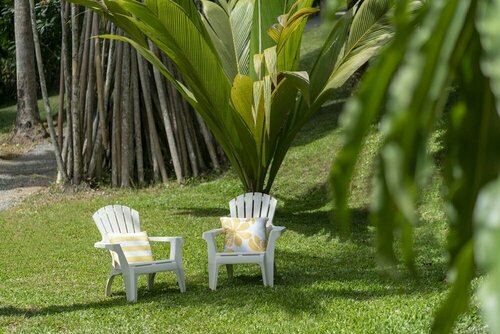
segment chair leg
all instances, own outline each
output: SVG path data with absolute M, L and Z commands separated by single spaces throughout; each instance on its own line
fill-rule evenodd
M 134 274 L 136 273 L 123 273 L 124 283 L 125 283 L 126 297 L 128 302 L 136 302 L 137 300 L 137 275 Z
M 274 270 L 275 268 L 274 261 L 272 262 L 266 262 L 266 266 L 267 280 L 267 284 L 269 287 L 273 287 L 274 285 Z
M 263 279 L 263 283 L 265 287 L 266 286 L 268 285 L 268 278 L 267 269 L 264 263 L 260 263 L 261 270 Z
M 234 279 L 233 278 L 233 266 L 232 264 L 228 264 L 226 265 L 228 278 L 230 280 Z
M 218 267 L 217 263 L 213 262 L 215 263 L 209 263 L 208 267 L 209 275 L 209 287 L 210 289 L 215 291 L 217 286 L 218 271 Z
M 186 290 L 185 282 L 185 278 L 183 268 L 182 266 L 179 266 L 176 271 L 176 274 L 178 283 L 181 293 L 184 293 Z
M 154 283 L 154 281 L 156 273 L 150 273 L 152 274 L 148 274 L 148 276 L 147 287 L 149 291 L 152 290 Z
M 112 270 L 109 275 L 106 282 L 105 291 L 105 296 L 109 297 L 111 294 L 112 282 L 113 284 L 114 278 L 115 276 L 120 274 L 120 272 L 116 272 L 113 270 Z

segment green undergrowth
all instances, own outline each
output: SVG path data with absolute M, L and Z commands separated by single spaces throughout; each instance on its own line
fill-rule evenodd
M 435 311 L 447 292 L 445 241 L 447 231 L 440 193 L 441 183 L 438 170 L 424 192 L 419 210 L 422 220 L 416 229 L 417 275 L 412 277 L 401 265 L 397 275 L 383 275 L 377 267 L 377 257 L 373 246 L 374 228 L 368 224 L 367 211 L 376 150 L 381 140 L 375 129 L 369 135 L 351 185 L 351 207 L 353 211 L 352 238 L 341 240 L 334 222 L 326 182 L 331 163 L 340 145 L 337 124 L 342 103 L 334 102 L 318 112 L 299 134 L 287 156 L 272 191 L 279 202 L 274 224 L 287 227 L 287 232 L 277 241 L 276 262 L 278 272 L 274 288 L 263 287 L 258 265 L 235 265 L 235 279 L 229 282 L 224 266 L 220 268 L 217 292 L 208 290 L 207 253 L 202 232 L 219 226 L 219 217 L 229 214 L 227 202 L 242 192 L 238 180 L 232 171 L 203 183 L 195 180 L 184 185 L 173 184 L 138 190 L 116 190 L 110 189 L 73 193 L 54 187 L 26 201 L 17 207 L 0 213 L 0 330 L 6 332 L 151 333 L 427 333 Z M 153 291 L 147 291 L 144 277 L 140 277 L 138 303 L 126 303 L 122 278 L 115 279 L 112 297 L 104 297 L 104 285 L 110 263 L 109 254 L 92 246 L 100 237 L 91 215 L 102 206 L 119 203 L 139 210 L 143 228 L 152 236 L 183 236 L 184 242 L 183 253 L 187 287 L 187 293 L 180 294 L 173 273 L 159 273 Z M 456 333 L 473 333 L 486 331 L 474 305 L 472 310 L 462 317 L 456 327 Z M 168 250 L 153 244 L 154 257 L 168 257 Z M 438 137 L 430 148 L 438 154 L 440 143 Z

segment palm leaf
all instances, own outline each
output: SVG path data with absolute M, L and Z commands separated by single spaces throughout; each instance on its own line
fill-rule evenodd
M 250 39 L 252 24 L 252 16 L 254 9 L 254 4 L 255 0 L 239 0 L 234 7 L 231 12 L 230 18 L 233 38 L 235 53 L 237 58 L 238 72 L 245 75 L 249 75 L 250 63 Z
M 218 52 L 225 72 L 231 83 L 238 72 L 238 63 L 236 57 L 229 14 L 225 12 L 223 8 L 213 2 L 206 0 L 202 1 L 203 4 L 204 22 L 213 43 Z
M 255 0 L 252 27 L 250 41 L 250 55 L 261 54 L 267 48 L 271 47 L 275 44 L 273 40 L 267 33 L 269 27 L 276 23 L 279 16 L 287 11 L 287 0 L 275 0 L 271 1 L 267 0 Z M 255 67 L 254 69 L 253 65 L 250 69 L 250 75 L 253 79 L 257 79 Z
M 210 45 L 203 37 L 196 26 L 189 18 L 181 7 L 171 0 L 159 0 L 157 16 L 145 5 L 133 0 L 117 0 L 116 3 L 143 22 L 148 22 L 148 24 L 135 24 L 139 29 L 157 43 L 159 48 L 167 54 L 179 68 L 198 101 L 204 100 L 213 111 L 224 113 L 228 105 L 230 86 L 217 56 Z
M 210 1 L 203 0 L 203 7 L 205 18 L 205 24 L 212 40 L 221 57 L 222 63 L 229 79 L 231 83 L 237 72 L 247 76 L 249 69 L 250 33 L 251 29 L 254 0 L 239 0 L 228 12 L 222 7 Z
M 317 57 L 310 74 L 311 86 L 311 95 L 313 100 L 315 99 L 324 87 L 340 56 L 344 47 L 345 41 L 348 37 L 350 25 L 354 14 L 352 9 L 344 14 L 335 24 L 331 30 Z
M 322 90 L 317 93 L 315 105 L 320 106 L 329 98 L 335 90 L 343 85 L 358 69 L 379 52 L 380 48 L 387 44 L 392 38 L 394 29 L 390 22 L 388 15 L 389 9 L 389 0 L 375 0 L 373 1 L 366 1 L 361 5 L 352 19 L 349 28 L 349 36 L 345 44 L 342 48 L 338 48 L 333 52 L 334 59 L 328 64 L 331 68 L 329 77 L 324 81 L 324 74 L 320 77 L 323 81 L 322 85 Z M 350 17 L 346 17 L 346 24 L 348 24 Z M 341 35 L 345 31 L 339 31 Z

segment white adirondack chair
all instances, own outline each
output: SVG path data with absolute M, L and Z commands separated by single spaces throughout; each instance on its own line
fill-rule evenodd
M 185 282 L 182 259 L 182 247 L 183 241 L 182 237 L 149 237 L 149 241 L 158 242 L 170 242 L 170 259 L 148 262 L 128 263 L 120 245 L 116 243 L 110 243 L 108 233 L 136 233 L 141 232 L 139 216 L 137 211 L 128 207 L 119 205 L 109 205 L 100 209 L 94 213 L 93 218 L 97 226 L 102 237 L 102 241 L 95 243 L 96 248 L 103 248 L 116 253 L 119 259 L 119 263 L 112 259 L 112 267 L 106 283 L 105 293 L 108 297 L 111 293 L 111 286 L 115 276 L 122 274 L 125 286 L 127 300 L 131 302 L 137 301 L 137 281 L 138 275 L 144 274 L 148 274 L 148 289 L 152 288 L 156 272 L 175 271 L 179 287 L 181 292 L 185 292 Z
M 267 244 L 265 252 L 257 252 L 247 253 L 235 252 L 231 253 L 217 252 L 216 239 L 217 235 L 223 233 L 223 229 L 220 228 L 204 232 L 202 237 L 207 241 L 208 254 L 209 288 L 216 291 L 219 265 L 226 264 L 228 275 L 231 280 L 233 273 L 233 264 L 239 264 L 254 263 L 260 265 L 262 273 L 264 286 L 274 287 L 274 266 L 275 244 L 277 238 L 281 236 L 286 227 L 274 226 L 272 222 L 277 204 L 277 200 L 269 195 L 261 193 L 247 193 L 234 198 L 229 202 L 231 218 L 253 218 L 264 217 L 268 218 L 266 228 L 267 240 Z

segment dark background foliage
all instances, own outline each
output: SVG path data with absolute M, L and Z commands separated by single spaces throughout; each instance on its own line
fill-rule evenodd
M 59 68 L 61 36 L 60 7 L 60 0 L 52 0 L 48 1 L 36 1 L 35 8 L 37 19 L 37 28 L 39 32 L 42 54 L 47 82 L 53 86 L 49 86 L 50 90 L 57 88 Z M 0 0 L 0 104 L 14 101 L 16 96 L 16 86 L 14 24 L 14 5 L 12 1 L 6 0 Z

